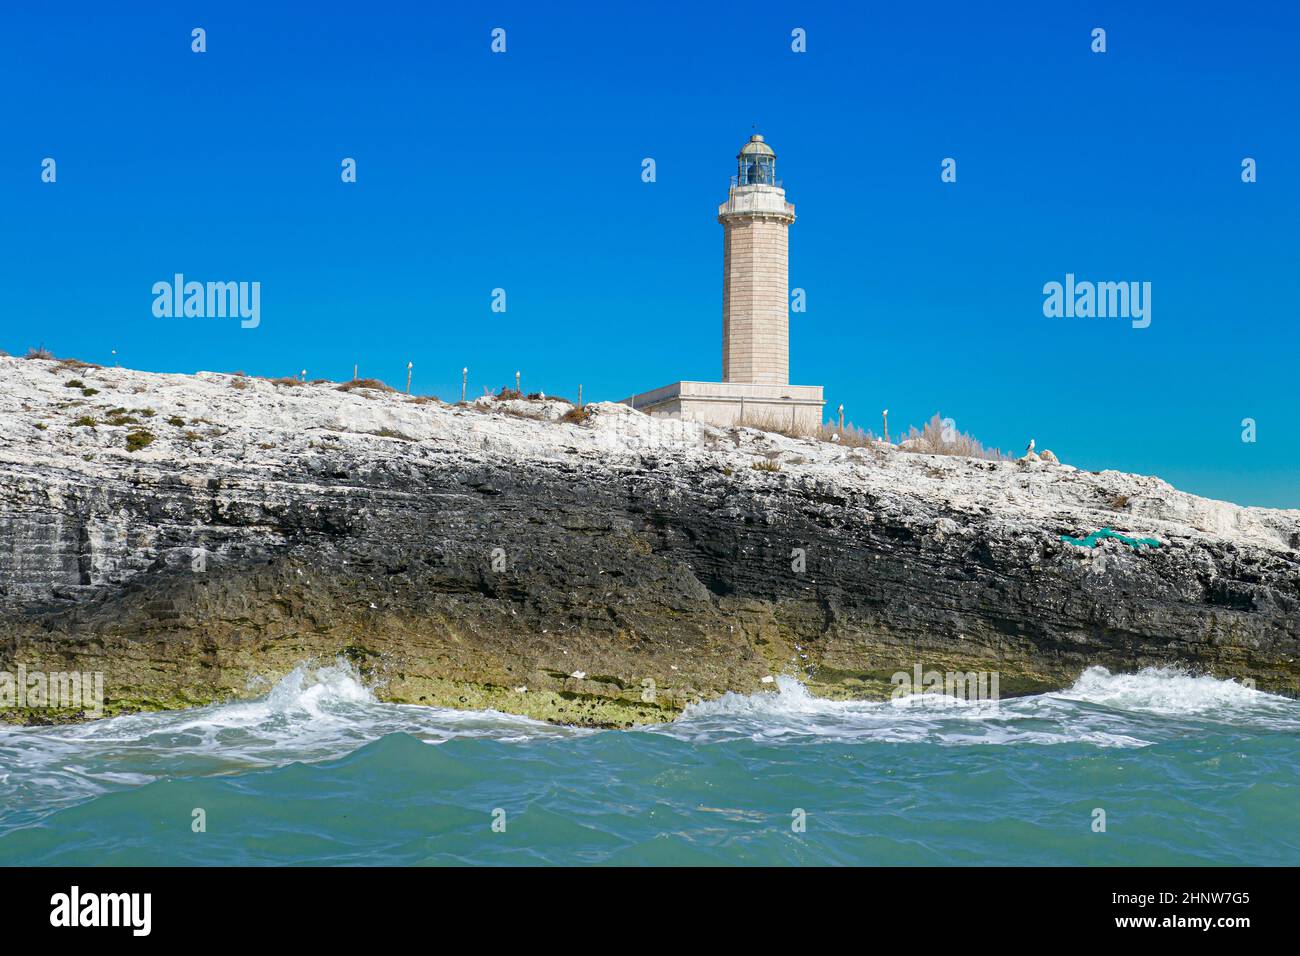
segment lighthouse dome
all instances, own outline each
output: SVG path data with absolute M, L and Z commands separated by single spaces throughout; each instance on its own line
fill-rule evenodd
M 746 144 L 742 148 L 740 152 L 740 157 L 757 157 L 759 156 L 775 158 L 775 154 L 771 147 L 767 145 L 762 135 L 758 134 L 754 134 Z

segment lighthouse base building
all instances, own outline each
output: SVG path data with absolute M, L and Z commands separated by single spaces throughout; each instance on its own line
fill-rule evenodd
M 748 425 L 810 433 L 822 423 L 823 387 L 789 385 L 789 336 L 788 231 L 795 218 L 794 206 L 786 201 L 784 189 L 775 177 L 775 153 L 757 134 L 742 148 L 726 202 L 718 208 L 718 220 L 724 227 L 722 382 L 681 381 L 629 398 L 626 403 L 653 416 L 664 416 L 722 426 Z
M 632 397 L 626 403 L 653 416 L 669 417 L 726 427 L 742 425 L 811 434 L 822 422 L 823 386 L 785 386 L 745 383 L 681 381 Z

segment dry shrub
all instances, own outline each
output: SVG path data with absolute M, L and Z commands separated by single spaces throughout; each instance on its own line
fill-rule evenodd
M 573 424 L 582 424 L 588 421 L 592 416 L 590 409 L 586 406 L 579 408 L 575 406 L 558 419 L 561 422 Z
M 785 416 L 775 413 L 763 413 L 759 414 L 746 414 L 737 423 L 737 427 L 746 427 L 794 438 L 801 438 L 810 437 L 815 434 L 815 430 L 808 430 L 797 427 Z
M 944 434 L 946 429 L 940 414 L 936 413 L 922 429 L 918 430 L 913 426 L 899 442 L 899 450 L 910 453 L 944 455 L 975 458 L 998 461 L 1012 461 L 1012 456 L 1004 454 L 997 448 L 987 449 L 970 434 L 954 432 L 946 442 Z
M 380 380 L 371 378 L 363 378 L 359 379 L 353 379 L 338 386 L 336 390 L 347 392 L 357 389 L 369 389 L 388 392 L 393 392 L 397 391 Z
M 297 378 L 289 377 L 277 377 L 279 378 L 269 379 L 270 383 L 279 386 L 297 386 L 302 384 Z
M 29 360 L 54 360 L 55 356 L 48 350 L 43 347 L 36 348 L 30 348 L 24 357 Z
M 833 442 L 848 447 L 874 447 L 877 440 L 872 431 L 859 428 L 851 423 L 847 423 L 842 430 L 837 426 L 826 424 L 819 426 L 815 435 L 820 441 Z
M 541 416 L 530 413 L 515 407 L 509 407 L 498 410 L 491 410 L 491 414 L 503 414 L 507 416 L 532 421 L 541 421 L 545 420 Z M 489 411 L 486 409 L 479 409 L 482 411 Z

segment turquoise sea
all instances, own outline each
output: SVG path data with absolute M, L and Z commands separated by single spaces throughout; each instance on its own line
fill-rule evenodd
M 1120 676 L 1092 667 L 1067 691 L 994 703 L 966 703 L 930 696 L 879 704 L 819 701 L 793 679 L 780 678 L 775 693 L 731 696 L 693 707 L 672 725 L 627 731 L 579 731 L 490 712 L 466 712 L 380 703 L 345 664 L 298 667 L 261 700 L 109 719 L 68 728 L 0 728 L 0 864 L 886 864 L 1105 864 L 1109 865 L 1300 864 L 1300 703 L 1229 682 L 1161 669 Z

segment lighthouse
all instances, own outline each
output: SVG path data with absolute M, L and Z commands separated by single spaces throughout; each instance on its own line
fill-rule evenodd
M 822 386 L 790 386 L 788 253 L 789 231 L 796 214 L 776 173 L 776 153 L 761 135 L 755 134 L 740 149 L 726 199 L 718 208 L 717 219 L 724 230 L 721 382 L 680 381 L 627 399 L 626 403 L 653 416 L 678 418 L 725 426 L 748 425 L 809 433 L 820 425 L 824 402 Z
M 775 175 L 776 154 L 761 135 L 755 135 L 742 147 L 726 201 L 718 208 L 718 220 L 724 228 L 723 346 L 722 378 L 725 383 L 759 383 L 785 385 L 789 380 L 789 347 L 788 230 L 795 219 L 794 206 L 785 200 L 785 192 Z

